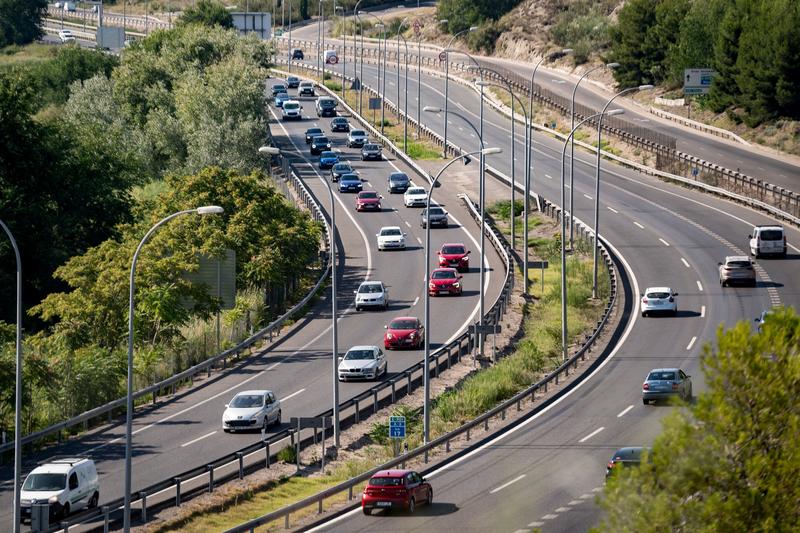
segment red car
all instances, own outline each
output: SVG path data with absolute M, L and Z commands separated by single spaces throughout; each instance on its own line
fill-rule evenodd
M 436 268 L 431 274 L 428 290 L 430 295 L 449 294 L 461 295 L 463 288 L 460 281 L 463 277 L 455 268 Z
M 411 348 L 418 349 L 422 347 L 424 342 L 424 328 L 420 320 L 414 317 L 396 317 L 386 327 L 386 331 L 384 337 L 384 347 L 388 350 L 395 348 Z
M 376 191 L 361 191 L 356 197 L 356 211 L 369 210 L 381 211 L 381 201 L 382 197 Z
M 407 509 L 409 513 L 413 513 L 416 506 L 423 503 L 431 506 L 433 497 L 432 487 L 419 473 L 408 470 L 384 470 L 377 473 L 370 479 L 362 495 L 362 510 L 364 514 L 369 515 L 373 509 Z
M 439 257 L 439 267 L 450 267 L 455 268 L 460 271 L 469 271 L 469 257 L 470 251 L 466 249 L 465 245 L 460 243 L 445 243 L 437 253 Z

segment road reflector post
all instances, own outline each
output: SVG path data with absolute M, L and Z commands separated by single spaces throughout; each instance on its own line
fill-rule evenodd
M 176 488 L 176 496 L 175 500 L 176 502 L 176 506 L 179 507 L 181 506 L 181 478 L 176 476 L 173 480 L 175 484 Z

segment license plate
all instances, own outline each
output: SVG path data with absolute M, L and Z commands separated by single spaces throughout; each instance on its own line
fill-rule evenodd
M 376 505 L 378 507 L 391 507 L 391 502 L 377 502 Z

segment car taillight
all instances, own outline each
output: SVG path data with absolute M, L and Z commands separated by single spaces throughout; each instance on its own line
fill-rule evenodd
M 650 388 L 648 383 L 644 383 L 642 387 L 644 391 L 645 390 L 649 390 L 649 388 Z
M 647 304 L 648 303 L 648 299 L 646 297 L 642 298 L 642 304 Z
M 612 460 L 608 462 L 607 468 L 609 469 L 613 469 L 616 463 Z

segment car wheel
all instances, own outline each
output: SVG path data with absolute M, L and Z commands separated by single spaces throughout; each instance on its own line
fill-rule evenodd
M 276 426 L 280 426 L 282 422 L 282 412 L 279 410 L 276 418 L 273 423 Z
M 61 518 L 66 518 L 70 513 L 71 512 L 71 508 L 69 502 L 67 502 L 62 509 L 61 516 Z
M 371 515 L 371 508 L 363 507 L 362 506 L 362 510 L 363 514 L 368 516 Z
M 643 398 L 643 400 L 642 400 L 644 405 L 649 405 L 649 400 Z
M 88 503 L 88 508 L 93 509 L 97 507 L 98 506 L 99 498 L 99 493 L 95 492 L 92 496 Z
M 675 317 L 677 316 L 678 312 L 677 308 L 675 308 L 672 312 L 672 316 Z
M 429 489 L 426 501 L 426 505 L 431 506 L 433 502 L 433 496 L 432 489 Z
M 408 506 L 408 510 L 409 514 L 413 514 L 415 510 L 415 499 L 412 497 L 409 502 Z
M 356 311 L 360 311 L 362 309 L 358 306 L 356 306 L 355 309 Z
M 646 311 L 642 311 L 641 316 L 643 317 L 647 317 L 647 313 Z

